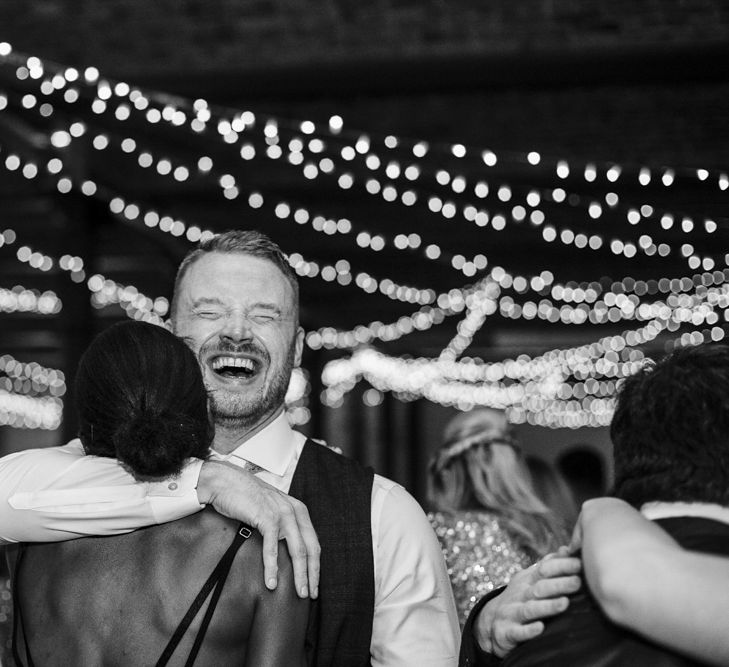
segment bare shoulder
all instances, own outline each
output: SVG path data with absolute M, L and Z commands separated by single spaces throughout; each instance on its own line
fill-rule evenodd
M 278 551 L 278 587 L 273 593 L 266 587 L 265 582 L 263 560 L 263 537 L 257 530 L 252 530 L 250 535 L 241 546 L 236 556 L 231 574 L 236 580 L 236 586 L 240 586 L 242 593 L 255 598 L 268 598 L 274 595 L 295 596 L 295 587 L 293 566 L 285 541 L 279 542 Z
M 167 641 L 228 550 L 235 545 L 240 524 L 210 511 L 203 511 L 194 516 L 120 536 L 81 539 L 61 544 L 31 545 L 27 550 L 23 570 L 23 602 L 28 610 L 29 630 L 35 621 L 44 628 L 44 640 L 50 644 L 72 636 L 78 644 L 68 647 L 69 656 L 92 647 L 102 647 L 116 655 L 132 649 L 140 656 L 151 656 Z M 250 536 L 238 546 L 225 582 L 206 642 L 201 664 L 225 664 L 226 657 L 245 655 L 250 630 L 260 610 L 270 610 L 270 618 L 278 618 L 296 603 L 291 566 L 284 543 L 279 548 L 280 583 L 275 595 L 265 588 L 262 559 L 262 536 L 253 530 Z M 84 664 L 101 664 L 98 656 L 87 660 Z

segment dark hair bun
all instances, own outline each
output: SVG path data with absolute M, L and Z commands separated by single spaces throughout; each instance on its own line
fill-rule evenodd
M 175 413 L 154 414 L 150 412 L 141 412 L 122 423 L 112 437 L 118 460 L 124 464 L 136 478 L 162 478 L 180 473 L 186 459 L 200 449 L 200 443 L 205 441 L 207 434 L 201 432 L 200 423 L 183 414 Z

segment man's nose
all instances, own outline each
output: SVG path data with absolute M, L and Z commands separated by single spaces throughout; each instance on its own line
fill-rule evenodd
M 243 315 L 231 314 L 226 320 L 225 325 L 221 333 L 221 338 L 234 343 L 242 342 L 250 339 L 251 335 L 250 324 L 247 318 Z

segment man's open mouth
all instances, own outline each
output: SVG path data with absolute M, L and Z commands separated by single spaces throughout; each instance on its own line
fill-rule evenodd
M 220 356 L 213 359 L 210 365 L 213 371 L 218 375 L 225 378 L 234 379 L 244 379 L 249 378 L 256 374 L 260 364 L 255 359 L 244 357 Z

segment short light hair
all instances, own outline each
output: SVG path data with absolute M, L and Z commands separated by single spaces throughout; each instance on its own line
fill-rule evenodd
M 180 283 L 192 265 L 205 255 L 210 253 L 233 254 L 247 255 L 268 260 L 278 268 L 292 287 L 294 294 L 294 306 L 298 314 L 299 292 L 298 279 L 285 254 L 278 245 L 262 232 L 255 230 L 230 230 L 201 241 L 196 248 L 189 252 L 181 262 L 177 272 L 174 284 L 171 307 L 171 319 L 175 319 Z

